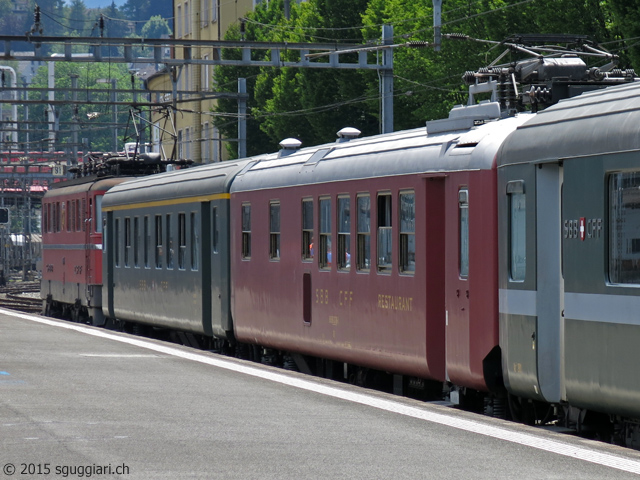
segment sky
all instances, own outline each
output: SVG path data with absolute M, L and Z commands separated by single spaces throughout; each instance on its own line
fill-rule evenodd
M 111 6 L 112 0 L 84 0 L 84 3 L 87 8 L 105 8 Z M 117 6 L 119 7 L 126 3 L 126 0 L 113 0 Z M 70 0 L 65 3 L 70 4 Z

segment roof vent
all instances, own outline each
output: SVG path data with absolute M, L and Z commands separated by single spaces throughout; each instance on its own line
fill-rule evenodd
M 302 143 L 300 140 L 293 138 L 289 138 L 282 140 L 279 144 L 281 148 L 278 154 L 278 157 L 283 157 L 291 154 L 298 150 L 301 147 Z
M 338 138 L 337 143 L 347 142 L 358 137 L 361 133 L 361 131 L 353 127 L 346 127 L 337 132 Z

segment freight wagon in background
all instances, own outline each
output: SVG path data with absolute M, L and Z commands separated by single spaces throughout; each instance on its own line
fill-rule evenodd
M 28 277 L 35 277 L 41 275 L 42 255 L 42 234 L 36 234 L 27 235 L 17 234 L 10 234 L 5 236 L 5 242 L 6 254 L 2 257 L 4 260 L 5 270 L 8 272 L 22 271 L 26 265 Z

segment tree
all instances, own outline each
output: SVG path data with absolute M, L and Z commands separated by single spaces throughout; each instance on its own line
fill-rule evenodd
M 619 32 L 619 37 L 615 40 L 621 40 L 615 46 L 622 48 L 621 55 L 628 63 L 622 67 L 631 66 L 640 72 L 640 45 L 637 39 L 640 37 L 640 0 L 609 0 L 607 3 L 611 10 L 612 29 Z
M 510 35 L 528 33 L 565 33 L 591 36 L 595 41 L 610 44 L 622 35 L 631 38 L 640 37 L 640 0 L 625 1 L 575 0 L 480 0 L 476 2 L 465 0 L 447 0 L 443 5 L 442 34 L 465 34 L 488 42 L 462 41 L 443 37 L 441 51 L 401 47 L 394 50 L 394 128 L 398 130 L 423 126 L 425 121 L 445 117 L 453 105 L 467 102 L 467 89 L 462 80 L 465 72 L 487 66 L 506 49 L 499 44 Z M 380 114 L 378 77 L 370 72 L 282 68 L 265 68 L 247 71 L 233 67 L 218 67 L 215 74 L 219 86 L 229 85 L 234 92 L 236 75 L 256 75 L 248 81 L 249 103 L 253 132 L 258 128 L 265 135 L 248 136 L 248 152 L 274 151 L 281 138 L 295 136 L 308 145 L 331 141 L 335 131 L 344 126 L 355 126 L 367 134 L 377 133 L 377 119 Z M 284 19 L 282 0 L 261 3 L 247 18 L 245 39 L 273 42 L 303 42 L 308 40 L 357 43 L 378 42 L 382 24 L 393 24 L 396 43 L 433 41 L 433 0 L 311 0 L 302 3 L 292 2 L 290 19 Z M 630 61 L 640 62 L 640 48 L 622 43 L 622 48 L 613 50 L 621 55 L 621 66 L 625 67 Z M 235 137 L 235 123 L 225 117 L 217 123 L 224 135 Z M 216 110 L 220 114 L 231 114 L 237 110 L 236 101 L 221 101 Z M 498 63 L 508 63 L 524 57 L 520 52 L 509 51 Z M 610 60 L 596 58 L 587 60 L 589 66 L 601 66 Z M 233 29 L 228 39 L 238 39 L 238 29 Z
M 71 125 L 65 122 L 72 122 L 75 117 L 78 121 L 80 138 L 88 138 L 92 151 L 112 151 L 112 135 L 113 129 L 110 105 L 85 104 L 76 106 L 70 104 L 55 107 L 59 115 L 60 129 L 55 149 L 60 149 L 66 144 L 72 144 Z M 116 79 L 118 89 L 130 89 L 131 77 L 125 64 L 93 63 L 69 63 L 61 62 L 55 64 L 55 88 L 71 88 L 71 75 L 78 75 L 78 87 L 84 89 L 111 89 L 111 84 L 98 84 L 97 79 Z M 48 124 L 42 123 L 33 127 L 37 133 L 32 133 L 31 141 L 42 141 L 41 148 L 47 150 Z M 42 66 L 34 78 L 32 86 L 36 88 L 46 88 L 48 79 L 48 66 Z M 30 120 L 42 119 L 46 123 L 48 106 L 40 105 L 30 108 Z M 126 124 L 128 116 L 128 109 L 118 106 L 118 124 Z M 95 101 L 108 101 L 110 93 L 95 93 L 90 97 Z M 123 148 L 124 127 L 118 130 L 119 136 L 119 148 Z M 119 94 L 118 101 L 124 101 L 131 100 L 131 95 Z M 65 99 L 65 95 L 61 92 L 56 95 L 56 99 L 61 100 Z M 39 98 L 39 94 L 30 94 L 33 96 Z
M 286 137 L 295 137 L 310 145 L 334 140 L 336 131 L 343 126 L 355 126 L 369 134 L 377 132 L 377 119 L 367 111 L 362 92 L 367 85 L 360 72 L 341 70 L 321 70 L 283 68 L 277 69 L 265 67 L 261 69 L 244 69 L 245 74 L 253 76 L 247 82 L 247 90 L 253 93 L 249 101 L 251 128 L 258 127 L 263 134 L 253 138 L 249 134 L 248 151 L 257 153 L 276 149 L 279 142 Z M 292 2 L 290 19 L 284 18 L 283 0 L 276 0 L 259 6 L 249 17 L 251 21 L 246 26 L 245 40 L 276 42 L 300 42 L 310 39 L 318 41 L 341 41 L 342 28 L 359 22 L 359 15 L 367 1 L 359 0 L 345 3 L 339 1 L 313 0 L 299 4 Z M 217 67 L 215 75 L 217 85 L 233 85 L 228 91 L 234 91 L 237 75 L 242 70 L 234 67 Z M 234 125 L 229 123 L 228 117 L 219 117 L 215 123 L 225 136 L 233 136 Z M 220 101 L 216 112 L 229 113 L 238 108 L 235 102 Z M 227 33 L 226 39 L 239 39 L 239 30 L 235 28 Z M 345 102 L 345 98 L 353 99 L 353 95 L 361 98 L 357 103 Z M 351 29 L 350 35 L 359 35 L 358 29 Z M 236 151 L 236 145 L 230 144 L 232 156 Z M 375 73 L 369 72 L 369 77 L 375 78 Z M 334 127 L 339 122 L 343 123 L 339 128 Z
M 75 32 L 79 36 L 85 36 L 90 30 L 89 25 L 90 21 L 87 15 L 87 10 L 83 0 L 72 0 L 69 8 L 68 17 L 68 24 L 71 32 Z
M 173 16 L 173 4 L 172 0 L 154 0 L 153 2 L 150 0 L 127 0 L 121 9 L 122 12 L 126 18 L 132 21 L 136 21 L 136 33 L 140 35 L 143 23 L 149 20 L 152 16 L 157 15 L 170 20 Z
M 151 17 L 148 22 L 145 23 L 141 31 L 142 38 L 162 38 L 162 35 L 171 35 L 172 32 L 167 21 L 160 16 L 156 15 Z

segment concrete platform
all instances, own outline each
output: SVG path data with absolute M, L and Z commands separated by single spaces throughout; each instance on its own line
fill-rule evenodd
M 639 478 L 640 453 L 629 450 L 462 412 L 445 406 L 414 401 L 138 337 L 1 310 L 0 321 L 0 478 L 50 478 L 147 479 L 379 479 L 383 478 L 562 479 L 616 479 Z

